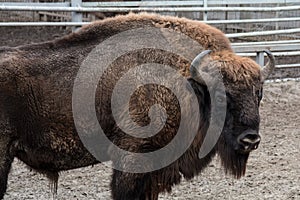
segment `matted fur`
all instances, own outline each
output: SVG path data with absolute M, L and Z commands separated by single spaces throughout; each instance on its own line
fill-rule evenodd
M 260 77 L 260 73 L 261 67 L 251 59 L 244 57 L 237 56 L 237 55 L 230 51 L 221 51 L 215 53 L 211 55 L 211 60 L 214 61 L 209 64 L 212 65 L 215 63 L 221 63 L 218 65 L 220 70 L 222 71 L 224 75 L 228 75 L 224 78 L 228 81 L 230 80 L 232 83 L 236 83 L 239 84 L 239 87 L 250 87 L 248 86 L 257 80 L 254 79 L 259 79 Z M 242 84 L 245 83 L 246 85 Z

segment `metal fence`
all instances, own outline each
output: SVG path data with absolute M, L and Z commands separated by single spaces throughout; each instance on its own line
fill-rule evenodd
M 97 12 L 156 12 L 182 16 L 188 15 L 189 17 L 204 21 L 217 27 L 223 30 L 229 38 L 235 41 L 243 41 L 247 38 L 255 38 L 250 40 L 258 41 L 269 40 L 268 42 L 239 42 L 233 43 L 233 49 L 242 55 L 251 56 L 257 56 L 257 61 L 262 65 L 264 62 L 262 50 L 267 48 L 274 52 L 275 56 L 300 56 L 300 0 L 264 0 L 262 3 L 261 0 L 227 0 L 171 1 L 140 1 L 106 2 L 82 2 L 82 0 L 71 0 L 71 2 L 62 2 L 40 3 L 31 2 L 27 3 L 21 2 L 0 2 L 0 11 L 16 11 L 61 12 L 69 14 L 68 21 L 52 22 L 0 22 L 0 26 L 68 26 L 77 27 L 91 22 L 84 22 L 84 13 Z M 291 67 L 300 66 L 300 60 L 299 63 L 286 64 L 276 67 Z

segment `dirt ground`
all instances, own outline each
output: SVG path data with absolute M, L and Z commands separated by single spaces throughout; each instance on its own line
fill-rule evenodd
M 183 181 L 182 183 L 174 187 L 172 193 L 160 195 L 160 200 L 203 199 L 229 199 L 247 200 L 268 199 L 284 200 L 289 199 L 300 200 L 300 86 L 300 80 L 294 80 L 290 81 L 272 82 L 265 83 L 264 98 L 261 105 L 261 129 L 262 141 L 259 148 L 251 154 L 248 164 L 246 176 L 239 180 L 237 180 L 225 175 L 217 157 L 201 175 L 188 182 Z M 4 200 L 15 200 L 32 199 L 36 200 L 45 199 L 73 200 L 82 199 L 90 200 L 95 199 L 111 199 L 110 194 L 109 186 L 111 170 L 110 163 L 63 172 L 60 177 L 57 196 L 53 197 L 48 181 L 45 177 L 27 169 L 20 161 L 15 160 L 9 179 L 9 185 Z M 26 43 L 45 40 L 55 37 L 68 31 L 52 28 L 46 30 L 47 34 L 40 28 L 36 29 L 2 28 L 0 30 L 0 46 L 14 46 Z

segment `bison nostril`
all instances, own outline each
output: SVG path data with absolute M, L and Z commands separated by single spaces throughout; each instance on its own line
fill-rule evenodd
M 255 144 L 260 142 L 260 136 L 258 135 L 246 135 L 245 137 L 240 139 L 240 142 L 245 143 L 251 144 Z
M 258 146 L 260 142 L 261 138 L 257 133 L 256 131 L 247 131 L 243 133 L 238 137 L 238 143 L 243 147 L 241 148 L 245 151 L 250 151 L 258 148 Z

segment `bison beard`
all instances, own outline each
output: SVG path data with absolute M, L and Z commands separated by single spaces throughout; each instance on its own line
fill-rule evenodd
M 223 135 L 220 136 L 217 146 L 217 151 L 221 159 L 222 166 L 224 167 L 226 174 L 230 174 L 236 178 L 238 179 L 242 177 L 241 176 L 245 175 L 246 170 L 246 166 L 249 155 L 249 153 L 242 154 L 235 150 L 229 145 L 227 145 L 225 139 Z

